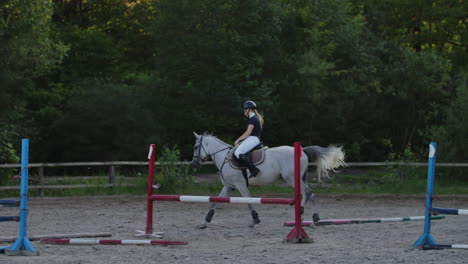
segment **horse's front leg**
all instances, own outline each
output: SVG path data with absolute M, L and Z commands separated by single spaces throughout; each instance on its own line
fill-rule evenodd
M 203 223 L 198 226 L 199 229 L 203 229 L 206 228 L 208 223 L 210 223 L 214 214 L 217 203 L 212 203 L 209 211 L 203 222 Z M 221 197 L 225 197 L 230 196 L 230 191 L 231 193 L 232 188 L 224 186 L 219 195 L 217 196 Z
M 260 221 L 257 213 L 252 204 L 248 204 L 248 207 L 251 213 L 253 220 L 253 222 L 248 226 L 250 227 L 254 227 L 255 225 L 260 223 Z M 240 193 L 243 197 L 251 197 L 251 196 L 246 184 L 245 183 L 241 184 L 243 183 L 236 185 L 236 187 Z

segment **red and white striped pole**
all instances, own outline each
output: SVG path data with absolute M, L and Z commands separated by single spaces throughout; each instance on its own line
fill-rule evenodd
M 306 233 L 302 226 L 301 205 L 301 188 L 300 183 L 301 185 L 300 172 L 301 169 L 300 164 L 300 158 L 302 155 L 302 145 L 298 142 L 294 142 L 294 160 L 295 182 L 295 225 L 293 229 L 288 235 L 285 241 L 291 243 L 312 243 L 313 241 Z
M 184 241 L 173 241 L 151 240 L 109 240 L 87 239 L 43 239 L 40 243 L 51 244 L 59 244 L 82 245 L 185 245 L 188 243 Z
M 256 204 L 276 204 L 295 205 L 295 199 L 277 198 L 267 198 L 245 197 L 225 197 L 203 196 L 196 196 L 174 195 L 153 195 L 149 198 L 153 201 L 162 201 L 185 202 L 196 202 L 219 203 L 233 203 Z

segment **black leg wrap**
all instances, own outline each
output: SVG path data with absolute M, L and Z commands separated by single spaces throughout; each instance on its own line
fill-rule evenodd
M 320 218 L 318 214 L 316 213 L 314 213 L 313 216 L 313 222 L 315 223 L 319 222 Z
M 252 210 L 252 216 L 255 224 L 256 224 L 260 223 L 259 216 L 258 218 L 258 213 L 254 210 Z
M 214 214 L 215 210 L 214 209 L 210 209 L 205 219 L 206 221 L 206 222 L 210 223 Z
M 301 215 L 305 214 L 304 213 L 304 208 L 305 207 L 301 206 L 300 211 Z

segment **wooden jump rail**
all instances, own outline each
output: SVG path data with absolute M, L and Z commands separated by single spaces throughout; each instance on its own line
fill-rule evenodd
M 432 207 L 433 194 L 434 190 L 435 174 L 436 156 L 437 142 L 430 142 L 429 147 L 429 154 L 427 183 L 426 196 L 425 220 L 424 231 L 417 241 L 412 246 L 424 249 L 440 249 L 447 248 L 468 249 L 468 244 L 438 244 L 431 234 L 431 214 L 440 214 L 463 215 L 468 215 L 468 209 L 459 209 L 437 208 Z
M 147 220 L 145 232 L 140 231 L 144 236 L 148 237 L 152 236 L 161 237 L 162 232 L 156 233 L 153 232 L 153 201 L 191 202 L 231 203 L 264 204 L 274 204 L 295 205 L 295 217 L 294 228 L 285 239 L 286 242 L 301 243 L 311 243 L 313 241 L 306 233 L 302 227 L 301 204 L 301 195 L 300 186 L 301 182 L 300 175 L 300 158 L 302 154 L 302 148 L 299 142 L 294 142 L 294 157 L 295 179 L 295 190 L 294 199 L 272 198 L 238 197 L 223 197 L 201 196 L 167 195 L 153 195 L 154 175 L 154 170 L 156 158 L 156 146 L 151 143 L 148 156 L 149 161 L 148 165 L 147 212 Z

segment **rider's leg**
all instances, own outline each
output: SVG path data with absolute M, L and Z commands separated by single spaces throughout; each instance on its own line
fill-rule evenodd
M 234 154 L 244 165 L 248 167 L 251 174 L 250 177 L 255 177 L 260 171 L 251 161 L 245 154 L 251 150 L 260 143 L 259 138 L 254 136 L 250 136 L 244 140 L 239 146 L 236 150 Z
M 241 160 L 243 164 L 247 166 L 249 169 L 250 173 L 250 177 L 256 177 L 257 175 L 260 171 L 251 161 L 245 154 L 240 154 L 239 156 L 239 160 Z

